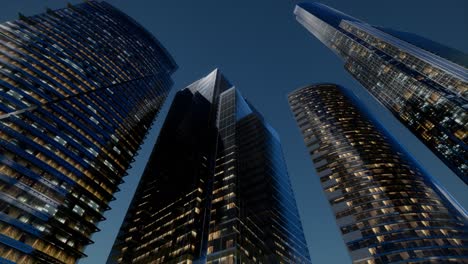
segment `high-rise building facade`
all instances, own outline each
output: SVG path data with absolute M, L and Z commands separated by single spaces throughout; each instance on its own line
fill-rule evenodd
M 90 235 L 98 230 L 97 223 L 104 220 L 103 216 L 125 173 L 172 86 L 171 75 L 177 67 L 171 57 L 155 38 L 132 19 L 105 2 L 88 1 L 84 3 L 29 17 L 20 15 L 20 19 L 0 24 L 0 263 L 74 263 L 83 256 L 84 246 L 91 244 Z
M 304 3 L 297 5 L 295 12 L 297 20 L 323 43 L 344 60 L 346 70 L 357 80 L 378 100 L 385 106 L 412 132 L 468 185 L 468 65 L 468 55 L 411 33 L 369 25 L 339 11 L 319 3 Z
M 289 96 L 289 102 L 313 162 L 325 194 L 334 212 L 338 226 L 354 263 L 461 263 L 468 260 L 468 220 L 466 211 L 457 204 L 431 177 L 427 175 L 369 114 L 353 94 L 342 87 L 332 84 L 316 84 L 294 91 Z
M 169 112 L 135 195 L 107 263 L 304 263 L 310 263 L 308 251 L 278 136 L 274 130 L 225 78 L 219 71 L 215 71 L 177 93 Z

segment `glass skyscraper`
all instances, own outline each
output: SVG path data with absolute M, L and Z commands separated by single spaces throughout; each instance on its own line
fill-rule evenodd
M 277 133 L 225 78 L 219 71 L 215 70 L 207 76 L 179 91 L 176 95 L 128 212 L 109 258 L 108 263 L 272 263 L 310 263 L 309 255 L 289 178 L 283 157 L 281 145 Z
M 371 116 L 351 92 L 335 84 L 316 84 L 294 91 L 289 96 L 289 102 L 313 162 L 325 194 L 334 212 L 337 223 L 352 259 L 353 263 L 463 263 L 468 261 L 468 219 L 466 211 L 443 190 L 432 177 L 427 175 L 415 162 Z
M 97 223 L 104 220 L 103 215 L 118 188 L 127 169 L 163 103 L 172 85 L 171 75 L 177 67 L 168 53 L 153 36 L 128 16 L 105 2 L 85 1 L 87 2 L 29 17 L 21 15 L 19 20 L 0 23 L 0 263 L 74 263 L 83 256 L 84 246 L 91 244 L 90 235 L 98 230 Z
M 386 107 L 412 132 L 467 184 L 468 184 L 468 75 L 468 55 L 411 33 L 369 25 L 339 11 L 319 3 L 303 3 L 296 6 L 295 13 L 298 21 L 322 42 L 344 60 L 346 70 Z

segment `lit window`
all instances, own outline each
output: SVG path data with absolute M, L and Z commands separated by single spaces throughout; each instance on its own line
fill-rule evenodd
M 71 210 L 81 216 L 84 214 L 85 210 L 80 207 L 81 206 L 75 205 L 73 209 Z

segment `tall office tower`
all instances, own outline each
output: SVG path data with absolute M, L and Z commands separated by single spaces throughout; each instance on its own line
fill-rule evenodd
M 309 256 L 294 198 L 277 134 L 217 69 L 210 74 L 177 93 L 169 112 L 135 195 L 107 263 L 303 263 L 310 263 Z
M 468 260 L 468 220 L 466 212 L 441 189 L 433 179 L 420 169 L 405 151 L 373 120 L 355 97 L 348 90 L 333 84 L 319 84 L 306 87 L 293 92 L 289 96 L 289 102 L 303 136 L 327 198 L 333 210 L 344 240 L 354 263 L 460 263 Z
M 84 247 L 93 242 L 89 239 L 92 233 L 98 231 L 97 224 L 103 220 L 103 216 L 127 169 L 164 101 L 172 84 L 170 76 L 177 67 L 171 57 L 151 34 L 129 17 L 105 2 L 88 1 L 74 6 L 29 17 L 20 15 L 20 19 L 0 24 L 0 263 L 75 263 L 83 254 Z
M 297 5 L 295 11 L 298 21 L 323 43 L 344 60 L 346 70 L 386 107 L 411 131 L 468 185 L 468 65 L 468 55 L 411 33 L 397 31 L 392 29 L 372 26 L 322 4 L 316 3 L 305 3 Z

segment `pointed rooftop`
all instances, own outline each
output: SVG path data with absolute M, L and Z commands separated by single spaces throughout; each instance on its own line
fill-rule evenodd
M 215 95 L 223 92 L 232 87 L 232 85 L 225 77 L 217 67 L 210 73 L 204 77 L 189 85 L 184 89 L 189 89 L 193 93 L 198 92 L 204 97 L 212 103 Z

